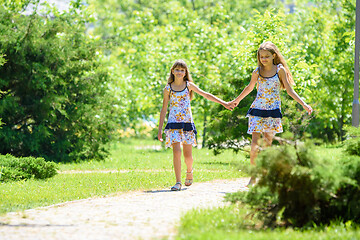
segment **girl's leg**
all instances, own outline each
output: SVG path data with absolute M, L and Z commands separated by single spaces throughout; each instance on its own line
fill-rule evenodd
M 253 165 L 255 165 L 255 159 L 256 159 L 259 147 L 258 144 L 258 140 L 260 139 L 261 135 L 260 133 L 254 132 L 253 131 L 252 136 L 251 148 L 250 155 L 250 163 Z
M 191 172 L 192 170 L 193 162 L 192 149 L 192 145 L 190 144 L 183 144 L 183 153 L 185 161 L 185 163 L 187 167 L 187 172 Z
M 192 185 L 193 181 L 193 174 L 192 170 L 193 166 L 192 146 L 191 144 L 184 144 L 183 147 L 183 151 L 186 167 L 187 165 L 187 169 L 186 176 L 185 185 L 188 186 Z
M 181 182 L 181 147 L 180 143 L 175 143 L 172 145 L 173 149 L 173 162 L 175 174 L 176 180 L 176 182 Z
M 264 132 L 265 143 L 266 147 L 268 147 L 272 145 L 272 142 L 275 135 L 273 132 L 266 132 L 265 134 Z
M 255 165 L 255 160 L 257 156 L 259 147 L 258 144 L 258 140 L 260 139 L 261 135 L 260 133 L 254 132 L 252 134 L 251 150 L 250 153 L 250 163 L 253 165 Z M 251 176 L 249 183 L 248 182 L 247 187 L 254 185 L 256 181 L 256 178 L 253 176 Z

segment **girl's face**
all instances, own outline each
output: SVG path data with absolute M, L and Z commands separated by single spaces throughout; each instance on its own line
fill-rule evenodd
M 180 79 L 185 77 L 186 71 L 186 69 L 181 67 L 175 67 L 172 71 L 173 75 L 174 73 L 175 78 L 176 78 Z
M 273 61 L 276 55 L 274 54 L 276 53 L 273 54 L 270 52 L 266 50 L 260 50 L 259 53 L 259 57 L 260 61 L 264 66 L 273 65 Z

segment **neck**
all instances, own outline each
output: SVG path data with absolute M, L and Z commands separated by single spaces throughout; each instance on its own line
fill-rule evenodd
M 263 65 L 263 69 L 266 70 L 272 70 L 274 65 L 272 64 L 268 64 L 270 65 Z
M 182 78 L 176 78 L 175 76 L 174 82 L 176 85 L 180 85 L 184 83 L 184 79 Z

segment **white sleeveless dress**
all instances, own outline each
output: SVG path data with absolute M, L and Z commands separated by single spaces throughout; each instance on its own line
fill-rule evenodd
M 165 144 L 166 147 L 172 147 L 173 144 L 178 142 L 184 144 L 191 144 L 196 147 L 196 136 L 197 132 L 194 124 L 191 110 L 190 99 L 190 93 L 186 82 L 186 85 L 184 89 L 180 91 L 176 91 L 171 88 L 171 84 L 167 84 L 165 88 L 166 90 L 170 91 L 168 124 L 167 124 L 164 131 L 166 135 L 166 139 Z
M 247 113 L 246 117 L 249 117 L 249 122 L 248 129 L 247 133 L 251 134 L 254 132 L 262 133 L 267 132 L 279 133 L 283 132 L 281 121 L 282 116 L 281 109 L 280 89 L 281 85 L 278 73 L 282 65 L 280 63 L 277 67 L 277 71 L 275 75 L 271 77 L 265 77 L 261 76 L 259 68 L 255 69 L 255 71 L 259 76 L 257 82 L 258 84 L 257 95 L 248 112 Z

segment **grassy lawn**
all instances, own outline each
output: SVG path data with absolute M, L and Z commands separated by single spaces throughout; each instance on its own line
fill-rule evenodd
M 249 213 L 245 206 L 240 206 L 232 205 L 227 207 L 203 210 L 194 210 L 187 213 L 182 219 L 177 239 L 208 240 L 222 239 L 223 240 L 265 240 L 285 240 L 289 239 L 294 240 L 340 240 L 338 239 L 355 240 L 360 239 L 360 228 L 351 227 L 349 224 L 334 223 L 329 226 L 311 228 L 306 230 L 302 229 L 294 229 L 290 228 L 284 229 L 275 229 L 259 230 L 258 226 L 259 222 L 251 218 L 248 214 Z
M 341 221 L 330 224 L 330 226 L 316 226 L 306 229 L 281 228 L 271 229 L 266 229 L 262 228 L 262 222 L 252 215 L 248 207 L 244 205 L 233 204 L 225 207 L 210 209 L 196 209 L 188 212 L 182 217 L 177 238 L 179 240 L 185 239 L 200 240 L 210 240 L 214 239 L 231 240 L 261 240 L 265 239 L 270 240 L 283 240 L 287 239 L 296 240 L 338 240 L 342 239 L 351 240 L 355 240 L 360 239 L 360 226 L 354 226 L 349 222 L 344 225 Z M 341 160 L 344 155 L 344 148 L 340 146 L 317 146 L 315 152 L 319 157 L 337 160 Z
M 104 196 L 121 191 L 138 190 L 161 189 L 168 188 L 174 184 L 175 179 L 172 167 L 172 149 L 163 150 L 159 141 L 147 140 L 131 139 L 111 146 L 110 155 L 106 160 L 67 164 L 59 164 L 59 168 L 61 173 L 52 178 L 45 180 L 32 180 L 17 182 L 0 183 L 0 214 L 12 211 L 18 211 L 42 206 L 46 206 L 67 201 L 82 199 L 98 196 Z M 236 154 L 231 151 L 226 151 L 220 155 L 214 156 L 211 150 L 203 149 L 199 149 L 193 148 L 194 164 L 194 177 L 197 182 L 213 180 L 214 179 L 231 179 L 246 176 L 246 174 L 238 170 L 249 161 L 244 154 Z M 85 171 L 89 171 L 84 173 L 74 173 L 74 171 Z M 182 172 L 185 179 L 185 168 Z M 113 172 L 104 171 L 109 170 Z
M 117 192 L 123 192 L 133 190 L 144 190 L 169 188 L 174 182 L 174 174 L 172 168 L 172 153 L 171 149 L 164 150 L 158 141 L 132 139 L 114 144 L 110 147 L 110 156 L 105 160 L 66 164 L 59 164 L 60 173 L 54 177 L 46 180 L 34 180 L 4 183 L 0 183 L 0 214 L 12 211 L 17 211 L 60 203 L 67 201 L 112 195 Z M 259 228 L 261 221 L 249 217 L 249 211 L 246 206 L 231 205 L 226 207 L 210 209 L 195 209 L 185 214 L 182 218 L 177 239 L 223 239 L 241 239 L 269 239 L 280 240 L 287 239 L 298 240 L 347 239 L 351 240 L 360 239 L 360 230 L 345 224 L 337 223 L 324 227 L 318 227 L 307 230 L 289 229 L 270 229 L 264 230 Z M 242 169 L 249 164 L 249 160 L 244 153 L 235 154 L 231 151 L 226 151 L 216 157 L 209 149 L 199 149 L 193 148 L 195 181 L 199 182 L 217 179 L 228 179 L 246 176 Z M 343 147 L 323 146 L 316 149 L 317 154 L 332 158 L 338 159 L 342 157 Z M 183 169 L 183 178 L 185 177 Z

